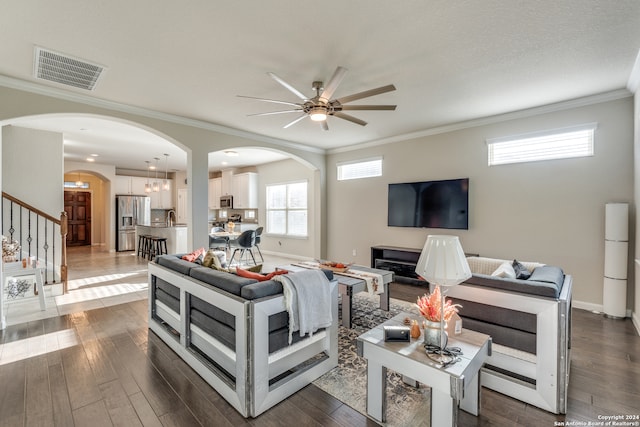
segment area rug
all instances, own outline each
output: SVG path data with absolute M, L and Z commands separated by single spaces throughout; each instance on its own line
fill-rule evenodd
M 418 313 L 415 304 L 393 299 L 390 300 L 390 308 L 389 312 L 379 309 L 378 297 L 372 297 L 365 293 L 361 293 L 353 297 L 352 329 L 339 326 L 339 359 L 338 366 L 313 382 L 318 387 L 359 412 L 366 415 L 367 361 L 357 355 L 356 342 L 358 336 L 401 312 L 409 312 Z M 384 425 L 392 427 L 417 426 L 429 426 L 430 402 L 430 389 L 424 385 L 414 388 L 404 383 L 401 375 L 387 368 L 387 394 L 386 417 L 387 421 Z

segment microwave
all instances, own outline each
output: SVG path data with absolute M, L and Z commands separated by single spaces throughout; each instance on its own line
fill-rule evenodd
M 233 196 L 222 196 L 220 199 L 220 208 L 226 209 L 230 209 L 233 208 Z

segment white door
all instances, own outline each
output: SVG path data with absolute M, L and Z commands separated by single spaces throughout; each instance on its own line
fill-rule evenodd
M 177 223 L 183 224 L 187 223 L 188 205 L 188 189 L 178 189 L 177 212 L 176 211 L 177 218 Z

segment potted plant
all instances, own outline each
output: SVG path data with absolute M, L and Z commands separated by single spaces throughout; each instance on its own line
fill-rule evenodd
M 442 306 L 440 286 L 435 286 L 434 291 L 429 295 L 424 295 L 418 299 L 416 304 L 422 316 L 426 319 L 424 323 L 425 344 L 439 347 L 441 342 L 440 332 L 441 330 L 441 320 L 444 320 L 446 330 L 446 324 L 454 315 L 458 313 L 458 308 L 462 306 L 458 304 L 452 304 L 451 300 L 445 300 L 443 307 Z

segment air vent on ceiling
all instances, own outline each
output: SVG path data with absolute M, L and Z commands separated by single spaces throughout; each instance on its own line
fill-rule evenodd
M 38 47 L 35 48 L 35 66 L 34 73 L 36 78 L 50 81 L 65 85 L 88 90 L 93 90 L 105 68 L 100 65 L 94 64 L 65 55 Z

